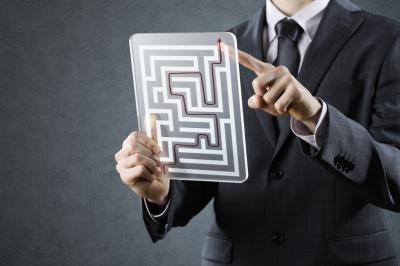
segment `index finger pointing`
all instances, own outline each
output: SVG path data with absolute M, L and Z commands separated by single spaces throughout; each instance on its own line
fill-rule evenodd
M 239 63 L 248 69 L 254 72 L 258 75 L 260 75 L 263 71 L 264 69 L 263 62 L 260 61 L 249 54 L 238 49 L 238 53 Z
M 239 63 L 248 69 L 252 71 L 257 75 L 259 75 L 266 70 L 267 70 L 272 67 L 274 67 L 272 65 L 265 63 L 261 61 L 249 54 L 245 52 L 238 49 L 238 53 Z

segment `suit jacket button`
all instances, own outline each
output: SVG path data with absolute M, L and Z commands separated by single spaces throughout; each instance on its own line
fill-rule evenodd
M 279 169 L 275 169 L 277 170 L 272 170 L 270 173 L 270 177 L 275 180 L 279 180 L 283 178 L 284 173 L 283 170 Z
M 339 161 L 340 161 L 339 155 L 336 155 L 334 158 L 333 162 L 335 166 L 338 166 L 339 165 Z
M 284 234 L 280 233 L 274 233 L 272 239 L 275 244 L 280 245 L 284 243 L 285 239 Z

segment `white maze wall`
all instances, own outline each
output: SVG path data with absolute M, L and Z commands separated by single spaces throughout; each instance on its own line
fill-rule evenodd
M 138 99 L 144 103 L 144 114 L 156 116 L 154 123 L 146 123 L 146 132 L 152 132 L 151 126 L 156 127 L 156 138 L 162 149 L 160 160 L 163 164 L 163 170 L 172 178 L 178 178 L 185 174 L 192 179 L 206 179 L 210 176 L 229 176 L 234 177 L 239 175 L 238 149 L 237 138 L 237 129 L 236 124 L 240 115 L 239 110 L 234 109 L 234 98 L 232 89 L 231 64 L 229 52 L 230 47 L 218 40 L 214 45 L 139 45 L 140 66 L 143 85 L 143 99 Z

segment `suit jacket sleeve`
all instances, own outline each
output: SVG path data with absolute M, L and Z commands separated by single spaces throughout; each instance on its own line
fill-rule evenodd
M 376 88 L 373 101 L 371 121 L 368 129 L 347 117 L 331 105 L 328 105 L 328 122 L 324 145 L 320 151 L 316 150 L 304 141 L 300 140 L 300 145 L 303 152 L 311 157 L 317 162 L 321 164 L 337 178 L 341 179 L 349 184 L 351 188 L 368 202 L 372 203 L 380 207 L 399 212 L 400 208 L 400 38 L 397 38 L 386 56 L 376 83 Z
M 168 231 L 173 227 L 180 226 L 184 226 L 197 214 L 205 207 L 215 194 L 217 186 L 217 183 L 207 182 L 184 181 L 176 180 L 171 180 L 170 201 L 168 209 L 163 216 L 156 219 L 152 218 L 148 212 L 142 199 L 142 208 L 143 220 L 153 242 L 164 238 Z

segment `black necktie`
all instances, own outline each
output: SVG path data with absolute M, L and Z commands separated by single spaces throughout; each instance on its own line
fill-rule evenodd
M 293 76 L 297 77 L 298 70 L 300 62 L 300 55 L 297 44 L 300 37 L 302 33 L 302 29 L 294 20 L 290 19 L 284 19 L 276 24 L 275 29 L 278 40 L 278 49 L 277 58 L 274 63 L 275 67 L 276 66 L 282 65 L 287 67 Z
M 297 44 L 300 37 L 302 33 L 302 29 L 294 20 L 290 19 L 284 19 L 276 24 L 275 29 L 278 40 L 278 51 L 277 58 L 273 64 L 276 66 L 282 65 L 287 67 L 292 75 L 297 78 L 297 75 L 301 57 Z M 285 117 L 278 117 L 277 122 L 279 130 L 279 135 L 281 135 L 283 130 L 290 121 Z

